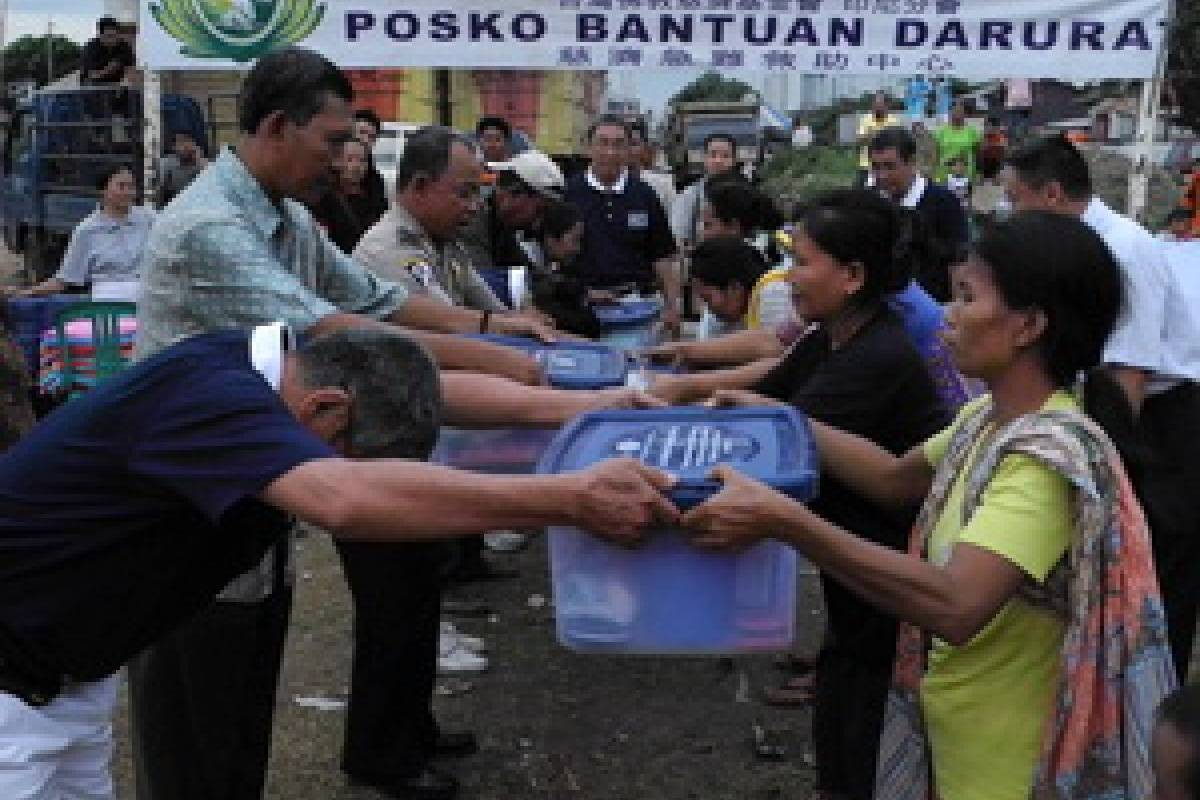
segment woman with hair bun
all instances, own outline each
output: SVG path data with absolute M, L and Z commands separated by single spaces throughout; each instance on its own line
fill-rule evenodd
M 947 337 L 959 370 L 984 382 L 989 393 L 967 404 L 949 427 L 902 454 L 817 413 L 814 431 L 825 475 L 882 508 L 905 509 L 924 501 L 906 556 L 863 535 L 862 527 L 813 504 L 808 508 L 728 469 L 717 469 L 725 490 L 684 518 L 700 546 L 742 548 L 767 535 L 793 544 L 855 600 L 902 619 L 895 671 L 879 753 L 878 798 L 936 797 L 940 800 L 1063 800 L 1150 797 L 1153 787 L 1147 750 L 1155 707 L 1176 683 L 1145 520 L 1126 476 L 1117 444 L 1129 421 L 1113 418 L 1115 385 L 1096 368 L 1124 301 L 1119 267 L 1105 243 L 1076 217 L 1037 212 L 1016 215 L 986 231 L 966 263 L 955 268 Z M 718 402 L 747 402 L 742 395 L 716 397 Z
M 941 428 L 948 421 L 930 373 L 886 300 L 910 282 L 911 266 L 901 252 L 902 224 L 894 206 L 871 191 L 851 190 L 832 193 L 818 200 L 803 213 L 793 234 L 793 263 L 788 276 L 797 314 L 815 325 L 751 390 L 723 391 L 719 396 L 721 403 L 746 405 L 791 404 L 811 418 L 860 435 L 887 452 L 900 455 Z M 877 745 L 894 654 L 896 622 L 892 615 L 868 604 L 828 573 L 821 576 L 827 615 L 827 631 L 816 665 L 814 727 L 819 789 L 823 796 L 869 800 L 873 791 Z M 874 545 L 903 550 L 916 509 L 896 511 L 869 503 L 835 477 L 823 477 L 813 508 Z

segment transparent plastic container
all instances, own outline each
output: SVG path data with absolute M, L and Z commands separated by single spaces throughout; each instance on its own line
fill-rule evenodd
M 592 390 L 625 385 L 629 367 L 625 352 L 608 345 L 582 341 L 569 340 L 553 343 L 544 343 L 528 338 L 489 334 L 473 335 L 469 337 L 522 350 L 536 360 L 542 368 L 548 383 L 555 388 L 585 390 Z
M 599 341 L 614 347 L 626 350 L 637 349 L 652 346 L 658 343 L 659 335 L 659 320 L 662 310 L 662 304 L 656 300 L 647 300 L 632 296 L 615 303 L 594 305 L 593 310 L 604 331 Z
M 738 554 L 705 552 L 692 547 L 685 532 L 670 529 L 651 531 L 643 545 L 630 551 L 574 528 L 551 528 L 549 544 L 558 640 L 566 647 L 581 652 L 664 654 L 715 654 L 787 649 L 794 639 L 797 557 L 793 548 L 768 540 Z M 720 489 L 706 477 L 713 466 L 726 462 L 801 501 L 816 495 L 817 462 L 807 421 L 794 410 L 782 408 L 712 410 L 700 408 L 676 408 L 652 411 L 602 411 L 583 415 L 564 428 L 546 451 L 537 471 L 548 474 L 578 470 L 612 456 L 630 456 L 679 476 L 670 498 L 681 508 L 691 508 Z

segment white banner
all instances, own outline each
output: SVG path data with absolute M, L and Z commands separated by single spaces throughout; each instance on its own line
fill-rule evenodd
M 524 0 L 141 0 L 138 60 L 154 69 L 211 69 L 244 67 L 265 52 L 292 44 L 313 48 L 346 68 L 433 67 L 551 69 L 711 69 L 839 74 L 955 75 L 971 79 L 1006 77 L 1085 79 L 1151 77 L 1157 49 L 1163 45 L 1168 0 Z

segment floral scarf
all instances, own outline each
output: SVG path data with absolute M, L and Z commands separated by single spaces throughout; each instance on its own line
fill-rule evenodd
M 1149 796 L 1154 785 L 1149 760 L 1149 740 L 1155 708 L 1177 683 L 1168 647 L 1165 617 L 1153 566 L 1148 527 L 1113 445 L 1094 422 L 1078 412 L 1046 411 L 1023 416 L 1000 428 L 969 470 L 963 509 L 964 524 L 973 514 L 997 464 L 1007 455 L 1018 453 L 1034 457 L 1061 473 L 1075 490 L 1073 536 L 1067 554 L 1041 585 L 1030 580 L 1019 592 L 1023 600 L 1058 612 L 1066 621 L 1060 677 L 1036 775 L 1031 777 L 1034 800 L 1138 800 Z M 876 800 L 928 800 L 932 793 L 928 744 L 920 714 L 919 693 L 926 651 L 924 635 L 915 626 L 901 622 L 892 686 L 887 702 L 876 779 Z M 924 557 L 928 539 L 974 443 L 992 419 L 992 405 L 985 403 L 961 422 L 938 469 L 910 540 L 910 555 Z

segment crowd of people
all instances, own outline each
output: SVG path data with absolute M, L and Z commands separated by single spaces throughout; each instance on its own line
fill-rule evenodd
M 818 795 L 825 800 L 933 796 L 946 800 L 1195 796 L 1200 789 L 1200 695 L 1175 686 L 1187 677 L 1199 608 L 1200 474 L 1190 446 L 1200 438 L 1199 320 L 1155 237 L 1096 198 L 1086 158 L 1064 138 L 1031 139 L 1011 148 L 994 126 L 979 134 L 956 104 L 945 127 L 930 135 L 892 116 L 882 95 L 863 122 L 859 181 L 786 211 L 738 170 L 733 137 L 715 132 L 704 141 L 704 177 L 681 192 L 655 168 L 647 130 L 617 117 L 598 117 L 588 130 L 589 167 L 569 177 L 543 152 L 518 146 L 506 120 L 486 116 L 471 134 L 433 126 L 408 135 L 390 188 L 371 157 L 382 126 L 330 61 L 295 47 L 264 56 L 247 74 L 239 98 L 237 143 L 208 158 L 189 135 L 176 136 L 152 212 L 136 205 L 134 176 L 120 168 L 103 177 L 100 207 L 77 228 L 60 271 L 26 295 L 90 286 L 93 297 L 137 299 L 137 362 L 33 426 L 28 414 L 6 415 L 12 445 L 0 462 L 0 796 L 111 798 L 111 718 L 120 667 L 127 667 L 138 798 L 257 799 L 263 791 L 278 673 L 291 607 L 295 519 L 332 535 L 353 602 L 351 684 L 341 765 L 348 778 L 395 798 L 454 798 L 458 784 L 440 760 L 477 750 L 473 734 L 441 729 L 431 707 L 436 672 L 486 667 L 478 642 L 441 618 L 447 584 L 504 577 L 480 537 L 565 523 L 629 545 L 658 525 L 682 526 L 697 547 L 736 551 L 766 537 L 792 544 L 819 568 L 827 622 L 821 647 L 772 698 L 812 706 Z M 796 407 L 810 420 L 823 472 L 819 496 L 802 505 L 725 466 L 715 471 L 723 490 L 683 515 L 664 497 L 673 478 L 628 459 L 557 477 L 485 476 L 426 464 L 440 428 L 554 427 L 586 409 L 683 405 Z M 636 388 L 567 392 L 545 387 L 537 362 L 521 352 L 461 334 L 497 333 L 550 340 L 598 334 L 595 306 L 631 294 L 660 298 L 665 342 L 639 355 L 688 368 Z M 706 308 L 694 339 L 680 338 L 689 287 Z M 1012 208 L 971 219 L 986 186 Z M 487 278 L 518 266 L 530 277 L 525 293 Z

